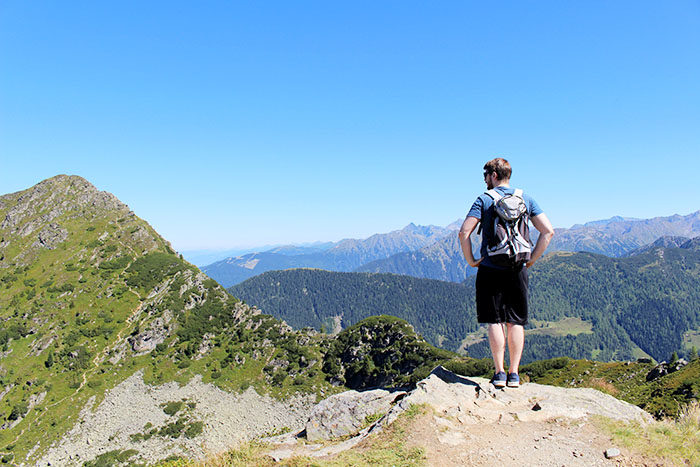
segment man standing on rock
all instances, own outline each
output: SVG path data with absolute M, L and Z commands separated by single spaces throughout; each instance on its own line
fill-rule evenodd
M 512 170 L 508 161 L 502 158 L 495 158 L 484 165 L 484 178 L 488 191 L 477 198 L 467 215 L 459 233 L 460 244 L 465 258 L 471 267 L 478 267 L 476 282 L 477 321 L 488 325 L 488 339 L 495 366 L 495 372 L 492 382 L 497 388 L 520 386 L 518 371 L 524 344 L 524 326 L 528 321 L 528 269 L 544 253 L 554 234 L 551 223 L 535 201 L 520 190 L 513 189 L 509 185 Z M 482 236 L 480 259 L 476 260 L 473 255 L 470 236 L 479 223 Z M 533 251 L 529 236 L 529 219 L 540 234 Z M 505 372 L 504 363 L 506 342 L 509 350 L 510 362 L 508 376 Z

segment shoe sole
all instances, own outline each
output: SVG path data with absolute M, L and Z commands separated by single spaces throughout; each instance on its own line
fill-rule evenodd
M 517 388 L 520 386 L 520 383 L 514 383 L 508 382 L 506 387 Z
M 492 382 L 493 385 L 497 388 L 502 388 L 506 387 L 506 383 L 504 382 L 499 383 L 495 382 Z

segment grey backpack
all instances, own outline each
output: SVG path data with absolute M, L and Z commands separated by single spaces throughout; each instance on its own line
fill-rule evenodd
M 492 238 L 487 238 L 487 254 L 494 265 L 505 267 L 516 268 L 530 260 L 532 249 L 529 231 L 529 217 L 526 205 L 523 198 L 523 189 L 516 189 L 514 193 L 503 195 L 494 189 L 485 192 L 494 200 L 494 208 L 495 212 Z

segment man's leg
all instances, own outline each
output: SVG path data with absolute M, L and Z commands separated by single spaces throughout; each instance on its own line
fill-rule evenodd
M 520 360 L 521 360 L 522 353 L 524 346 L 524 326 L 511 323 L 507 323 L 507 336 L 510 360 L 509 373 L 518 373 Z
M 488 324 L 488 337 L 491 351 L 494 362 L 496 372 L 504 372 L 504 360 L 506 340 L 505 335 L 505 328 L 503 324 L 497 324 Z

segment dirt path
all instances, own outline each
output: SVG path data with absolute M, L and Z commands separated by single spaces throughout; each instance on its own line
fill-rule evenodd
M 634 456 L 622 449 L 622 456 L 607 460 L 604 454 L 607 449 L 618 446 L 588 420 L 537 422 L 515 421 L 465 425 L 454 419 L 429 413 L 414 421 L 407 445 L 411 447 L 422 447 L 425 453 L 427 464 L 431 466 L 494 466 L 517 465 L 556 466 L 648 466 L 665 465 L 657 461 L 638 456 Z

